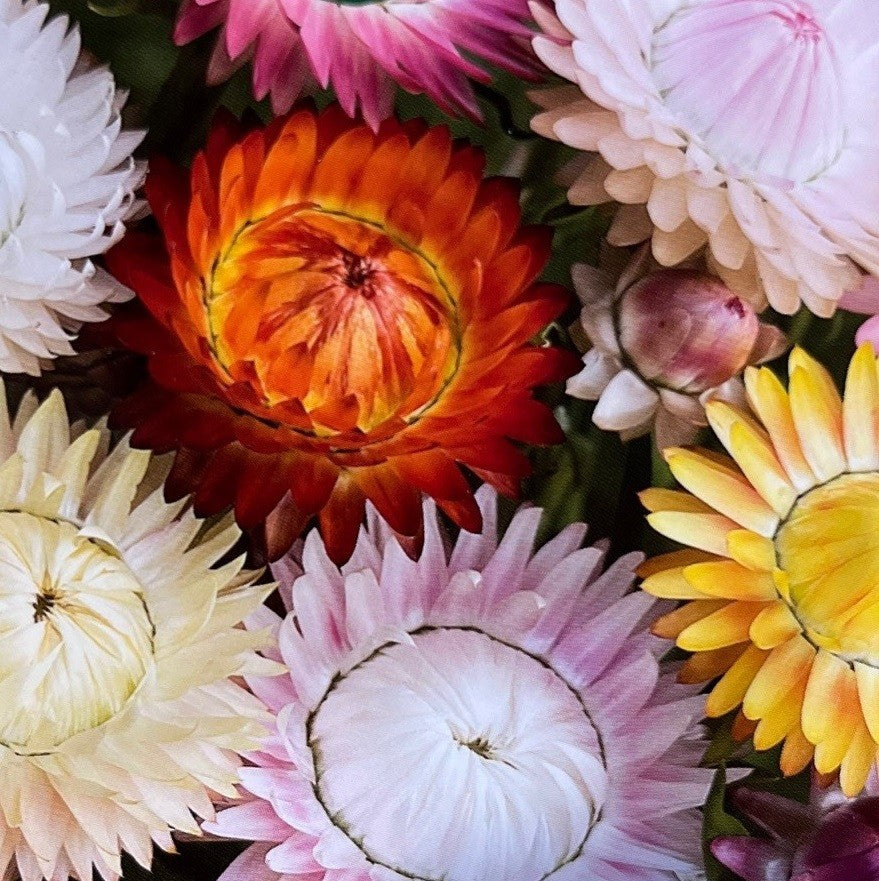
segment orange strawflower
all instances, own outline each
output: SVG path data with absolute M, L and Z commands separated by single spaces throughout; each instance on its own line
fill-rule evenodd
M 447 129 L 390 121 L 377 134 L 333 108 L 322 113 L 304 108 L 248 134 L 229 118 L 220 118 L 189 176 L 164 162 L 153 163 L 146 191 L 165 238 L 132 233 L 108 257 L 113 274 L 136 290 L 149 311 L 119 316 L 115 330 L 125 344 L 149 357 L 151 380 L 113 413 L 115 424 L 134 429 L 133 445 L 178 453 L 166 490 L 171 498 L 193 491 L 196 510 L 205 515 L 232 505 L 243 528 L 267 522 L 269 553 L 280 554 L 314 514 L 333 558 L 344 561 L 352 551 L 367 498 L 402 536 L 417 536 L 421 527 L 421 492 L 430 494 L 454 521 L 471 532 L 481 529 L 480 513 L 460 464 L 508 495 L 515 493 L 530 464 L 513 442 L 555 443 L 561 435 L 549 409 L 532 397 L 534 386 L 563 379 L 577 367 L 569 353 L 528 342 L 566 307 L 564 290 L 534 283 L 548 256 L 550 234 L 544 229 L 521 228 L 516 185 L 505 180 L 482 180 L 484 158 L 478 150 L 454 144 Z

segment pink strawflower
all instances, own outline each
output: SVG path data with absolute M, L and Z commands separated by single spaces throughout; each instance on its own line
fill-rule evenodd
M 860 326 L 856 335 L 856 341 L 858 345 L 868 342 L 872 343 L 875 350 L 879 353 L 879 279 L 866 276 L 861 287 L 845 295 L 839 303 L 842 308 L 852 312 L 872 316 Z
M 818 315 L 831 315 L 843 294 L 860 284 L 861 268 L 879 276 L 879 129 L 879 20 L 874 2 L 851 0 L 554 0 L 555 15 L 538 5 L 532 6 L 545 34 L 535 39 L 535 49 L 547 65 L 572 83 L 534 96 L 546 110 L 532 122 L 536 130 L 589 153 L 568 195 L 573 203 L 621 202 L 610 237 L 615 244 L 626 245 L 651 239 L 655 256 L 664 265 L 673 266 L 705 247 L 713 271 L 760 311 L 767 302 L 780 312 L 795 313 L 801 302 Z
M 353 117 L 359 104 L 363 117 L 374 128 L 392 112 L 395 82 L 411 93 L 425 93 L 446 111 L 479 117 L 479 110 L 468 77 L 486 83 L 491 77 L 482 65 L 472 62 L 472 57 L 533 80 L 542 68 L 530 49 L 531 21 L 527 0 L 253 0 L 184 0 L 175 33 L 176 42 L 184 44 L 217 27 L 223 27 L 209 74 L 213 81 L 223 81 L 239 64 L 253 57 L 253 89 L 260 100 L 270 93 L 276 114 L 285 113 L 311 81 L 334 89 L 341 105 Z
M 252 799 L 222 812 L 206 832 L 257 841 L 223 876 L 223 881 L 442 881 L 668 881 L 698 878 L 701 867 L 699 806 L 707 796 L 712 772 L 697 767 L 705 745 L 698 723 L 704 699 L 660 669 L 657 659 L 668 647 L 645 629 L 653 618 L 653 601 L 643 593 L 628 593 L 639 554 L 620 559 L 601 575 L 605 548 L 580 546 L 587 527 L 573 524 L 534 554 L 540 509 L 521 508 L 498 545 L 495 495 L 485 487 L 477 494 L 486 526 L 483 535 L 463 533 L 449 553 L 432 501 L 425 503 L 425 550 L 415 563 L 373 512 L 350 561 L 340 570 L 330 562 L 317 531 L 310 533 L 301 552 L 301 567 L 290 557 L 273 567 L 292 612 L 282 621 L 265 609 L 253 625 L 274 627 L 289 677 L 248 681 L 278 716 L 277 732 L 240 776 Z

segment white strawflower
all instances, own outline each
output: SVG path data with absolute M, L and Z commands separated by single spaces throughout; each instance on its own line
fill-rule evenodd
M 0 404 L 0 796 L 0 878 L 20 876 L 23 881 L 92 880 L 94 869 L 111 881 L 119 876 L 122 849 L 148 868 L 154 844 L 171 850 L 173 830 L 199 834 L 198 818 L 212 818 L 214 796 L 234 797 L 240 753 L 257 747 L 266 730 L 266 713 L 260 701 L 229 678 L 278 667 L 254 653 L 267 638 L 235 626 L 258 607 L 272 586 L 253 585 L 254 573 L 242 570 L 243 558 L 215 566 L 237 540 L 239 531 L 227 520 L 209 529 L 180 502 L 169 506 L 163 500 L 158 463 L 123 442 L 110 451 L 108 429 L 70 429 L 61 394 L 56 391 L 38 409 L 34 398 L 26 396 L 11 426 L 5 404 Z
M 802 302 L 818 315 L 831 315 L 843 293 L 859 286 L 862 269 L 879 275 L 879 4 L 870 0 L 555 0 L 556 16 L 537 2 L 531 6 L 545 33 L 534 40 L 535 50 L 550 68 L 575 84 L 533 96 L 546 110 L 532 122 L 537 131 L 595 155 L 582 168 L 568 195 L 575 204 L 622 203 L 610 236 L 615 244 L 634 244 L 652 237 L 654 255 L 663 265 L 674 266 L 707 244 L 712 269 L 759 310 L 768 302 L 780 312 L 794 313 Z
M 132 295 L 89 260 L 122 238 L 123 222 L 136 206 L 133 194 L 142 182 L 144 168 L 130 157 L 144 133 L 122 131 L 120 114 L 126 95 L 116 90 L 112 73 L 81 58 L 79 33 L 64 16 L 47 20 L 49 5 L 31 0 L 0 0 L 0 299 L 0 370 L 39 375 L 43 361 L 72 352 L 70 340 L 83 322 L 105 319 L 102 303 L 125 300 Z

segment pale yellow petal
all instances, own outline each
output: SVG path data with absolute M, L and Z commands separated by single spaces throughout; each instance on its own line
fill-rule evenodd
M 876 752 L 876 744 L 867 729 L 864 723 L 860 722 L 857 726 L 851 742 L 843 760 L 840 770 L 840 786 L 843 792 L 847 797 L 852 798 L 860 794 L 864 788 L 875 760 Z
M 705 562 L 717 559 L 716 556 L 694 549 L 686 548 L 681 550 L 671 552 L 647 559 L 636 568 L 636 573 L 642 578 L 647 578 L 653 575 L 672 569 L 679 569 L 700 562 Z
M 776 453 L 795 488 L 801 493 L 813 487 L 817 481 L 804 456 L 795 427 L 788 394 L 781 382 L 769 368 L 751 368 L 746 369 L 744 378 L 750 404 L 769 433 Z
M 844 661 L 824 649 L 820 649 L 817 653 L 810 675 L 804 699 L 802 722 L 805 736 L 815 745 L 826 738 L 834 722 L 834 705 L 846 687 L 846 679 L 849 672 L 854 679 L 854 674 Z
M 705 651 L 748 641 L 750 628 L 753 621 L 766 607 L 766 603 L 752 602 L 733 602 L 703 619 L 692 624 L 682 631 L 677 639 L 678 647 L 688 651 Z
M 707 698 L 706 707 L 706 716 L 714 718 L 722 716 L 734 709 L 741 703 L 754 677 L 762 665 L 769 653 L 750 645 L 715 686 Z
M 660 511 L 649 515 L 647 519 L 652 528 L 674 541 L 724 557 L 728 557 L 727 538 L 729 533 L 739 528 L 735 522 L 719 514 L 690 513 L 671 511 Z
M 797 492 L 780 462 L 772 445 L 760 438 L 741 422 L 737 422 L 732 426 L 730 434 L 730 449 L 733 456 L 753 487 L 780 517 L 786 517 L 798 496 Z
M 721 560 L 690 565 L 683 570 L 683 576 L 688 583 L 704 595 L 721 598 L 750 601 L 769 601 L 777 598 L 773 580 L 769 573 L 749 570 L 732 560 Z
M 844 472 L 847 466 L 842 433 L 842 402 L 838 391 L 826 369 L 800 349 L 795 349 L 790 358 L 791 365 L 789 387 L 791 410 L 803 453 L 812 470 L 820 482 L 826 482 Z
M 646 578 L 641 585 L 642 589 L 654 596 L 662 599 L 685 600 L 705 599 L 706 595 L 688 582 L 683 576 L 683 567 L 677 567 L 659 572 Z
M 794 686 L 792 690 L 786 693 L 783 699 L 774 705 L 767 715 L 760 719 L 753 736 L 755 750 L 767 750 L 774 747 L 783 740 L 793 731 L 799 729 L 800 718 L 805 682 L 801 681 Z
M 801 627 L 784 601 L 779 600 L 770 604 L 756 617 L 751 626 L 749 635 L 754 644 L 763 649 L 772 649 L 797 635 L 801 632 Z
M 760 670 L 754 678 L 743 700 L 742 710 L 748 718 L 757 719 L 765 717 L 782 700 L 786 701 L 789 694 L 801 686 L 803 693 L 816 654 L 815 650 L 802 636 L 787 641 L 770 652 Z M 798 720 L 802 701 L 801 693 L 796 715 Z
M 664 455 L 675 478 L 687 489 L 714 509 L 743 527 L 766 537 L 773 537 L 779 522 L 778 516 L 735 467 L 731 460 L 726 463 L 713 461 L 699 452 L 678 448 L 671 448 L 664 451 Z
M 879 469 L 879 383 L 876 358 L 872 345 L 868 343 L 859 347 L 849 366 L 843 405 L 843 414 L 845 449 L 850 471 L 867 471 Z
M 776 565 L 776 555 L 774 543 L 768 539 L 747 530 L 737 530 L 728 534 L 728 550 L 731 558 L 746 568 L 763 572 L 772 572 Z
M 860 704 L 866 724 L 873 740 L 879 743 L 879 668 L 855 661 L 854 668 Z

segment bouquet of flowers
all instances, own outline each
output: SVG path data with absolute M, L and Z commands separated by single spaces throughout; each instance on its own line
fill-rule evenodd
M 879 4 L 864 0 L 0 0 L 0 879 L 13 881 L 879 881 Z

